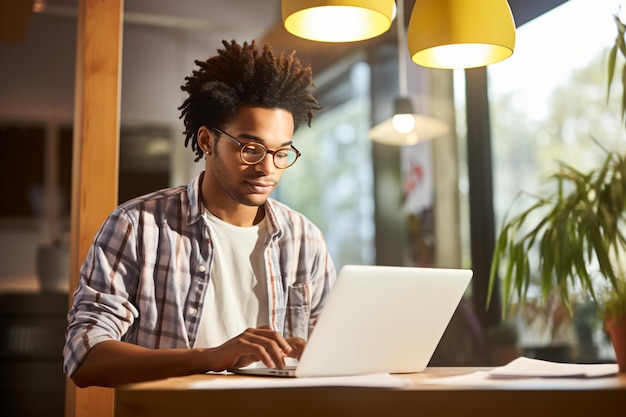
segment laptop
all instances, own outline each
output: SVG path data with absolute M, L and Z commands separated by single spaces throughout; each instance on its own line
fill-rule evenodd
M 415 373 L 423 371 L 429 362 L 473 275 L 472 270 L 389 266 L 347 265 L 341 269 L 304 351 L 296 365 L 281 369 L 266 368 L 259 362 L 248 367 L 229 370 L 237 374 L 296 377 L 345 376 L 373 373 Z

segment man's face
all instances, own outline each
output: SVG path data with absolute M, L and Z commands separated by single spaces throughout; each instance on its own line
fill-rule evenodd
M 211 154 L 207 156 L 207 170 L 205 177 L 209 176 L 209 190 L 210 198 L 221 198 L 226 205 L 234 203 L 249 206 L 260 206 L 265 203 L 270 194 L 275 188 L 285 170 L 276 168 L 273 161 L 273 157 L 269 152 L 260 163 L 253 165 L 245 164 L 241 158 L 241 148 L 237 143 L 225 136 L 215 131 L 209 131 L 210 142 L 203 149 L 211 149 Z M 257 143 L 261 144 L 271 151 L 291 145 L 294 131 L 293 117 L 290 112 L 282 109 L 271 109 L 245 106 L 240 108 L 238 112 L 228 124 L 219 128 L 242 143 Z

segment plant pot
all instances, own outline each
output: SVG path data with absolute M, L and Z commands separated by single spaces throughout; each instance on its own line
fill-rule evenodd
M 609 317 L 604 320 L 605 329 L 609 335 L 615 352 L 616 360 L 619 367 L 619 371 L 622 373 L 626 373 L 626 317 Z

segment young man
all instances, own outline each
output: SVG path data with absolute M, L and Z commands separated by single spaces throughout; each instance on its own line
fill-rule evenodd
M 255 43 L 224 42 L 217 55 L 204 62 L 195 61 L 199 67 L 181 88 L 190 95 L 180 108 L 184 119 L 186 142 L 196 154 L 196 161 L 205 158 L 205 169 L 189 185 L 158 191 L 120 205 L 105 221 L 94 240 L 80 272 L 80 282 L 74 294 L 74 304 L 69 313 L 63 368 L 79 387 L 94 385 L 105 386 L 240 367 L 259 361 L 267 366 L 283 368 L 285 357 L 300 357 L 337 274 L 320 231 L 305 217 L 268 197 L 285 171 L 301 154 L 292 144 L 293 132 L 305 121 L 309 126 L 319 106 L 309 89 L 314 86 L 310 68 L 302 66 L 294 54 L 275 56 L 268 44 L 259 51 Z

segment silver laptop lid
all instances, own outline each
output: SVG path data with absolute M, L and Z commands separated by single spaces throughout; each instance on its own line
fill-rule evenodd
M 473 275 L 472 270 L 360 265 L 345 265 L 340 272 L 296 370 L 296 376 L 317 376 L 350 375 L 381 372 L 398 373 L 421 372 L 428 364 Z

